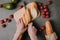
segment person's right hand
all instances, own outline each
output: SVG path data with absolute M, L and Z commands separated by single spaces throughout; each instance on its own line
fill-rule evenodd
M 32 40 L 37 40 L 37 35 L 36 37 L 37 30 L 32 24 L 34 23 L 30 23 L 29 25 L 28 23 L 28 33 L 31 39 Z

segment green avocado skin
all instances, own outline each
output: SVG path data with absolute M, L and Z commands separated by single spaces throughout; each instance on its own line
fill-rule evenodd
M 19 0 L 11 0 L 12 3 L 18 3 Z
M 3 3 L 3 8 L 8 9 L 9 10 L 14 9 L 14 5 L 11 3 L 5 3 L 4 5 Z

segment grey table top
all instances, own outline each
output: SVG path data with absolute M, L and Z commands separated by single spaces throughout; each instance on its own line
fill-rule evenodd
M 57 39 L 60 40 L 60 0 L 52 0 L 53 2 L 53 4 L 49 6 L 49 8 L 51 12 L 51 17 L 48 19 L 41 18 L 43 17 L 41 16 L 35 20 L 34 21 L 34 25 L 35 23 L 37 27 L 39 27 L 43 25 L 45 25 L 45 21 L 47 20 L 51 20 L 52 22 L 54 31 L 56 32 L 59 38 Z M 0 40 L 12 40 L 13 37 L 16 30 L 16 23 L 14 19 L 12 19 L 12 22 L 7 24 L 7 27 L 3 29 L 4 28 L 0 28 Z M 3 8 L 0 8 L 0 19 L 3 19 L 8 17 L 8 15 L 13 14 L 19 9 L 17 8 L 13 10 L 7 10 Z M 21 1 L 29 2 L 35 1 L 39 1 L 45 4 L 46 4 L 47 1 L 50 1 L 48 0 L 23 0 Z M 38 36 L 39 40 L 45 40 L 44 36 L 44 32 L 42 32 L 38 34 Z M 23 35 L 26 35 L 25 37 L 23 36 L 24 38 L 21 40 L 30 40 L 28 35 L 27 32 Z M 3 3 L 9 3 L 11 1 L 9 0 L 0 0 L 0 4 Z M 23 4 L 24 3 L 20 2 L 19 4 Z

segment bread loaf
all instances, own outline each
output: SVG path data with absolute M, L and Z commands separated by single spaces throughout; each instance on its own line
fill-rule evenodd
M 36 2 L 34 2 L 27 4 L 25 9 L 25 7 L 24 7 L 16 12 L 14 13 L 14 17 L 16 21 L 17 23 L 19 19 L 22 18 L 24 25 L 27 26 L 29 22 L 37 18 L 40 13 L 39 12 Z

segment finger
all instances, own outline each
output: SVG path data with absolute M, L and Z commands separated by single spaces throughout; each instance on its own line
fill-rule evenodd
M 31 21 L 30 25 L 34 24 L 32 23 Z
M 38 30 L 34 27 L 36 26 L 33 26 L 34 31 L 36 31 Z
M 21 23 L 23 23 L 23 20 L 21 18 Z
M 20 21 L 18 19 L 17 23 L 18 25 Z
M 32 25 L 29 25 L 28 28 L 30 30 L 34 29 L 33 28 Z
M 27 25 L 31 27 L 33 23 L 30 23 Z
M 27 29 L 28 28 L 24 28 L 23 32 L 25 32 Z
M 21 17 L 19 20 L 19 23 L 21 23 Z
M 32 30 L 32 25 L 33 23 L 32 22 L 28 24 L 28 31 L 31 30 Z
M 18 26 L 18 24 L 15 25 Z

